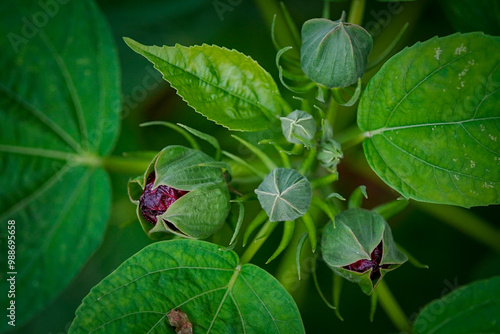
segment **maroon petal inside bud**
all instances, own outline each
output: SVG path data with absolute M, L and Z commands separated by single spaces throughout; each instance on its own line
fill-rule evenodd
M 162 214 L 179 198 L 188 193 L 187 191 L 178 190 L 165 185 L 161 185 L 155 188 L 153 186 L 155 179 L 155 172 L 152 172 L 148 177 L 144 191 L 139 200 L 139 207 L 143 217 L 154 226 L 157 222 L 157 216 Z
M 370 260 L 365 259 L 359 260 L 349 265 L 342 267 L 345 269 L 361 273 L 365 272 L 371 269 L 373 269 L 370 275 L 370 279 L 375 280 L 380 277 L 380 268 L 385 269 L 389 268 L 387 264 L 380 265 L 383 253 L 383 246 L 381 241 L 373 251 L 372 251 Z

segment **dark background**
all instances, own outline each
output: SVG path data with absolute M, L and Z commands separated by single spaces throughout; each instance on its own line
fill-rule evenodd
M 164 120 L 183 123 L 227 139 L 227 131 L 192 111 L 161 78 L 160 74 L 152 70 L 152 65 L 127 47 L 121 37 L 127 36 L 147 45 L 200 44 L 215 44 L 240 51 L 253 57 L 277 79 L 274 48 L 271 42 L 269 26 L 263 19 L 255 3 L 250 0 L 224 2 L 233 9 L 219 14 L 212 0 L 187 0 L 183 1 L 163 0 L 98 0 L 98 4 L 109 22 L 119 53 L 122 70 L 122 88 L 125 101 L 121 135 L 114 154 L 139 150 L 159 150 L 166 145 L 183 142 L 175 133 L 163 128 L 139 128 L 137 124 L 152 120 Z M 489 249 L 433 217 L 412 203 L 404 212 L 390 221 L 395 239 L 422 262 L 429 265 L 429 269 L 417 269 L 408 263 L 386 276 L 386 281 L 407 315 L 412 319 L 423 306 L 453 289 L 477 279 L 500 275 L 500 257 Z M 70 286 L 43 311 L 30 322 L 12 333 L 66 333 L 74 317 L 74 312 L 90 289 L 132 255 L 150 243 L 135 217 L 135 208 L 126 195 L 126 184 L 130 175 L 112 174 L 114 197 L 113 211 L 107 232 L 102 244 Z M 446 36 L 460 30 L 488 30 L 482 25 L 487 18 L 475 26 L 462 16 L 474 13 L 453 12 L 448 2 L 422 1 L 401 4 L 401 13 L 389 14 L 387 3 L 368 1 L 364 24 L 374 21 L 386 26 L 375 38 L 374 55 L 380 52 L 378 45 L 386 44 L 399 30 L 406 21 L 410 22 L 410 27 L 397 49 L 434 36 Z M 380 307 L 373 322 L 369 321 L 370 298 L 364 295 L 356 285 L 345 282 L 339 309 L 345 319 L 342 323 L 321 300 L 310 280 L 303 280 L 299 289 L 294 293 L 308 333 L 366 333 L 388 333 L 397 331 Z M 348 151 L 339 169 L 341 178 L 338 187 L 341 194 L 348 194 L 359 185 L 367 185 L 369 198 L 363 207 L 370 208 L 399 196 L 381 183 L 368 168 L 359 147 Z M 284 1 L 298 27 L 307 19 L 321 16 L 323 4 L 320 0 L 292 0 Z M 268 265 L 263 264 L 279 243 L 280 233 L 279 228 L 252 261 L 274 274 L 280 258 Z M 318 269 L 319 280 L 327 297 L 331 300 L 332 272 L 321 263 Z M 498 225 L 498 207 L 475 208 L 474 213 Z M 342 109 L 337 125 L 344 126 L 355 121 L 355 109 Z M 341 11 L 349 8 L 349 2 L 332 2 L 332 19 L 339 19 Z M 222 139 L 222 145 L 229 150 L 235 142 Z M 136 87 L 144 87 L 145 79 L 151 88 L 145 90 Z M 280 84 L 281 92 L 287 97 L 291 97 Z M 467 21 L 468 27 L 460 24 Z

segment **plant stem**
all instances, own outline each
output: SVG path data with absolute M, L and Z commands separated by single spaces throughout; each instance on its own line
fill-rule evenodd
M 352 0 L 348 16 L 347 22 L 353 23 L 354 24 L 361 25 L 363 20 L 365 7 L 365 0 Z
M 127 174 L 143 174 L 149 166 L 151 159 L 128 158 L 116 156 L 110 156 L 106 157 L 101 157 L 101 166 L 110 172 L 122 173 Z
M 323 187 L 328 185 L 338 180 L 338 176 L 339 175 L 331 173 L 333 174 L 328 174 L 324 176 L 314 179 L 310 182 L 312 190 L 313 189 L 315 189 Z
M 240 259 L 240 264 L 242 265 L 249 262 L 265 242 L 269 236 L 273 231 L 276 227 L 279 222 L 273 222 L 267 221 L 262 227 L 256 236 L 242 255 Z
M 413 204 L 425 212 L 437 218 L 487 246 L 500 253 L 500 230 L 494 227 L 484 220 L 465 209 L 446 205 L 438 205 L 415 202 Z
M 323 12 L 322 17 L 326 19 L 330 19 L 330 3 L 329 1 L 325 1 L 324 4 Z
M 331 97 L 330 102 L 328 108 L 326 112 L 326 118 L 329 124 L 333 126 L 337 115 L 338 111 L 340 105 L 332 98 Z
M 366 137 L 366 136 L 365 132 L 361 132 L 361 131 L 357 125 L 356 125 L 341 133 L 336 139 L 341 145 L 343 151 L 344 151 L 363 142 Z
M 380 304 L 390 319 L 398 330 L 404 332 L 411 333 L 411 326 L 409 322 L 407 317 L 384 281 L 382 279 L 379 283 L 376 289 L 378 300 Z
M 302 175 L 306 175 L 310 170 L 311 172 L 312 167 L 316 160 L 315 161 L 316 155 L 316 151 L 314 148 L 310 148 L 310 150 L 306 157 L 304 159 L 300 167 L 299 168 L 298 172 L 302 174 Z

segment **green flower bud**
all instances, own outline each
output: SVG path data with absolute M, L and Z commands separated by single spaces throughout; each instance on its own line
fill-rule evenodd
M 271 222 L 280 221 L 288 221 L 296 219 L 304 215 L 309 209 L 312 199 L 312 191 L 310 183 L 307 178 L 302 175 L 296 170 L 283 168 L 274 168 L 264 179 L 255 192 L 262 207 L 267 214 Z
M 322 166 L 330 172 L 335 174 L 337 171 L 337 166 L 340 161 L 343 157 L 343 153 L 341 147 L 339 143 L 332 139 L 328 139 L 328 140 L 321 143 L 319 152 L 318 153 L 317 158 Z
M 347 87 L 357 82 L 358 78 L 362 77 L 366 68 L 368 56 L 372 48 L 373 42 L 371 35 L 363 28 L 357 25 L 343 22 L 343 17 L 337 21 L 333 21 L 326 19 L 312 19 L 305 22 L 302 28 L 301 67 L 305 74 L 313 81 L 329 88 L 340 87 Z
M 284 135 L 288 142 L 296 144 L 304 144 L 309 145 L 313 139 L 316 131 L 316 126 L 315 121 L 312 116 L 308 113 L 304 111 L 299 110 L 295 110 L 286 117 L 281 117 L 282 130 Z
M 128 190 L 131 201 L 137 205 L 137 215 L 144 231 L 153 239 L 161 239 L 173 234 L 191 238 L 204 239 L 215 233 L 223 225 L 230 210 L 230 197 L 223 169 L 226 165 L 213 159 L 201 151 L 179 146 L 168 146 L 158 153 L 151 162 L 145 174 L 129 181 Z
M 364 293 L 370 294 L 386 273 L 398 267 L 407 260 L 407 256 L 398 250 L 392 236 L 390 227 L 380 215 L 374 212 L 358 208 L 351 208 L 337 215 L 335 219 L 335 226 L 331 221 L 325 228 L 322 243 L 322 251 L 324 260 L 333 271 L 350 281 L 358 283 Z

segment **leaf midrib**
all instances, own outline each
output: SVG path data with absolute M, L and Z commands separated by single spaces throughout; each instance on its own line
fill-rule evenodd
M 466 177 L 479 180 L 486 182 L 491 182 L 498 183 L 498 181 L 494 181 L 475 176 L 447 169 L 433 164 L 425 160 L 414 155 L 400 147 L 390 140 L 384 135 L 382 135 L 386 140 L 388 142 L 397 149 L 414 159 L 431 167 L 437 169 L 447 172 Z
M 80 144 L 64 130 L 54 121 L 34 106 L 20 97 L 19 95 L 12 91 L 2 83 L 0 81 L 0 92 L 2 92 L 14 102 L 25 110 L 32 114 L 39 122 L 53 131 L 57 135 L 66 143 L 77 152 L 80 152 L 82 149 Z
M 489 117 L 473 119 L 470 119 L 459 121 L 442 122 L 430 123 L 412 124 L 408 125 L 391 127 L 383 127 L 378 129 L 372 130 L 367 130 L 367 135 L 370 137 L 380 134 L 384 132 L 389 131 L 403 130 L 412 128 L 425 127 L 439 126 L 456 125 L 460 125 L 471 122 L 479 121 L 500 120 L 500 116 L 497 117 L 493 116 L 494 117 Z

